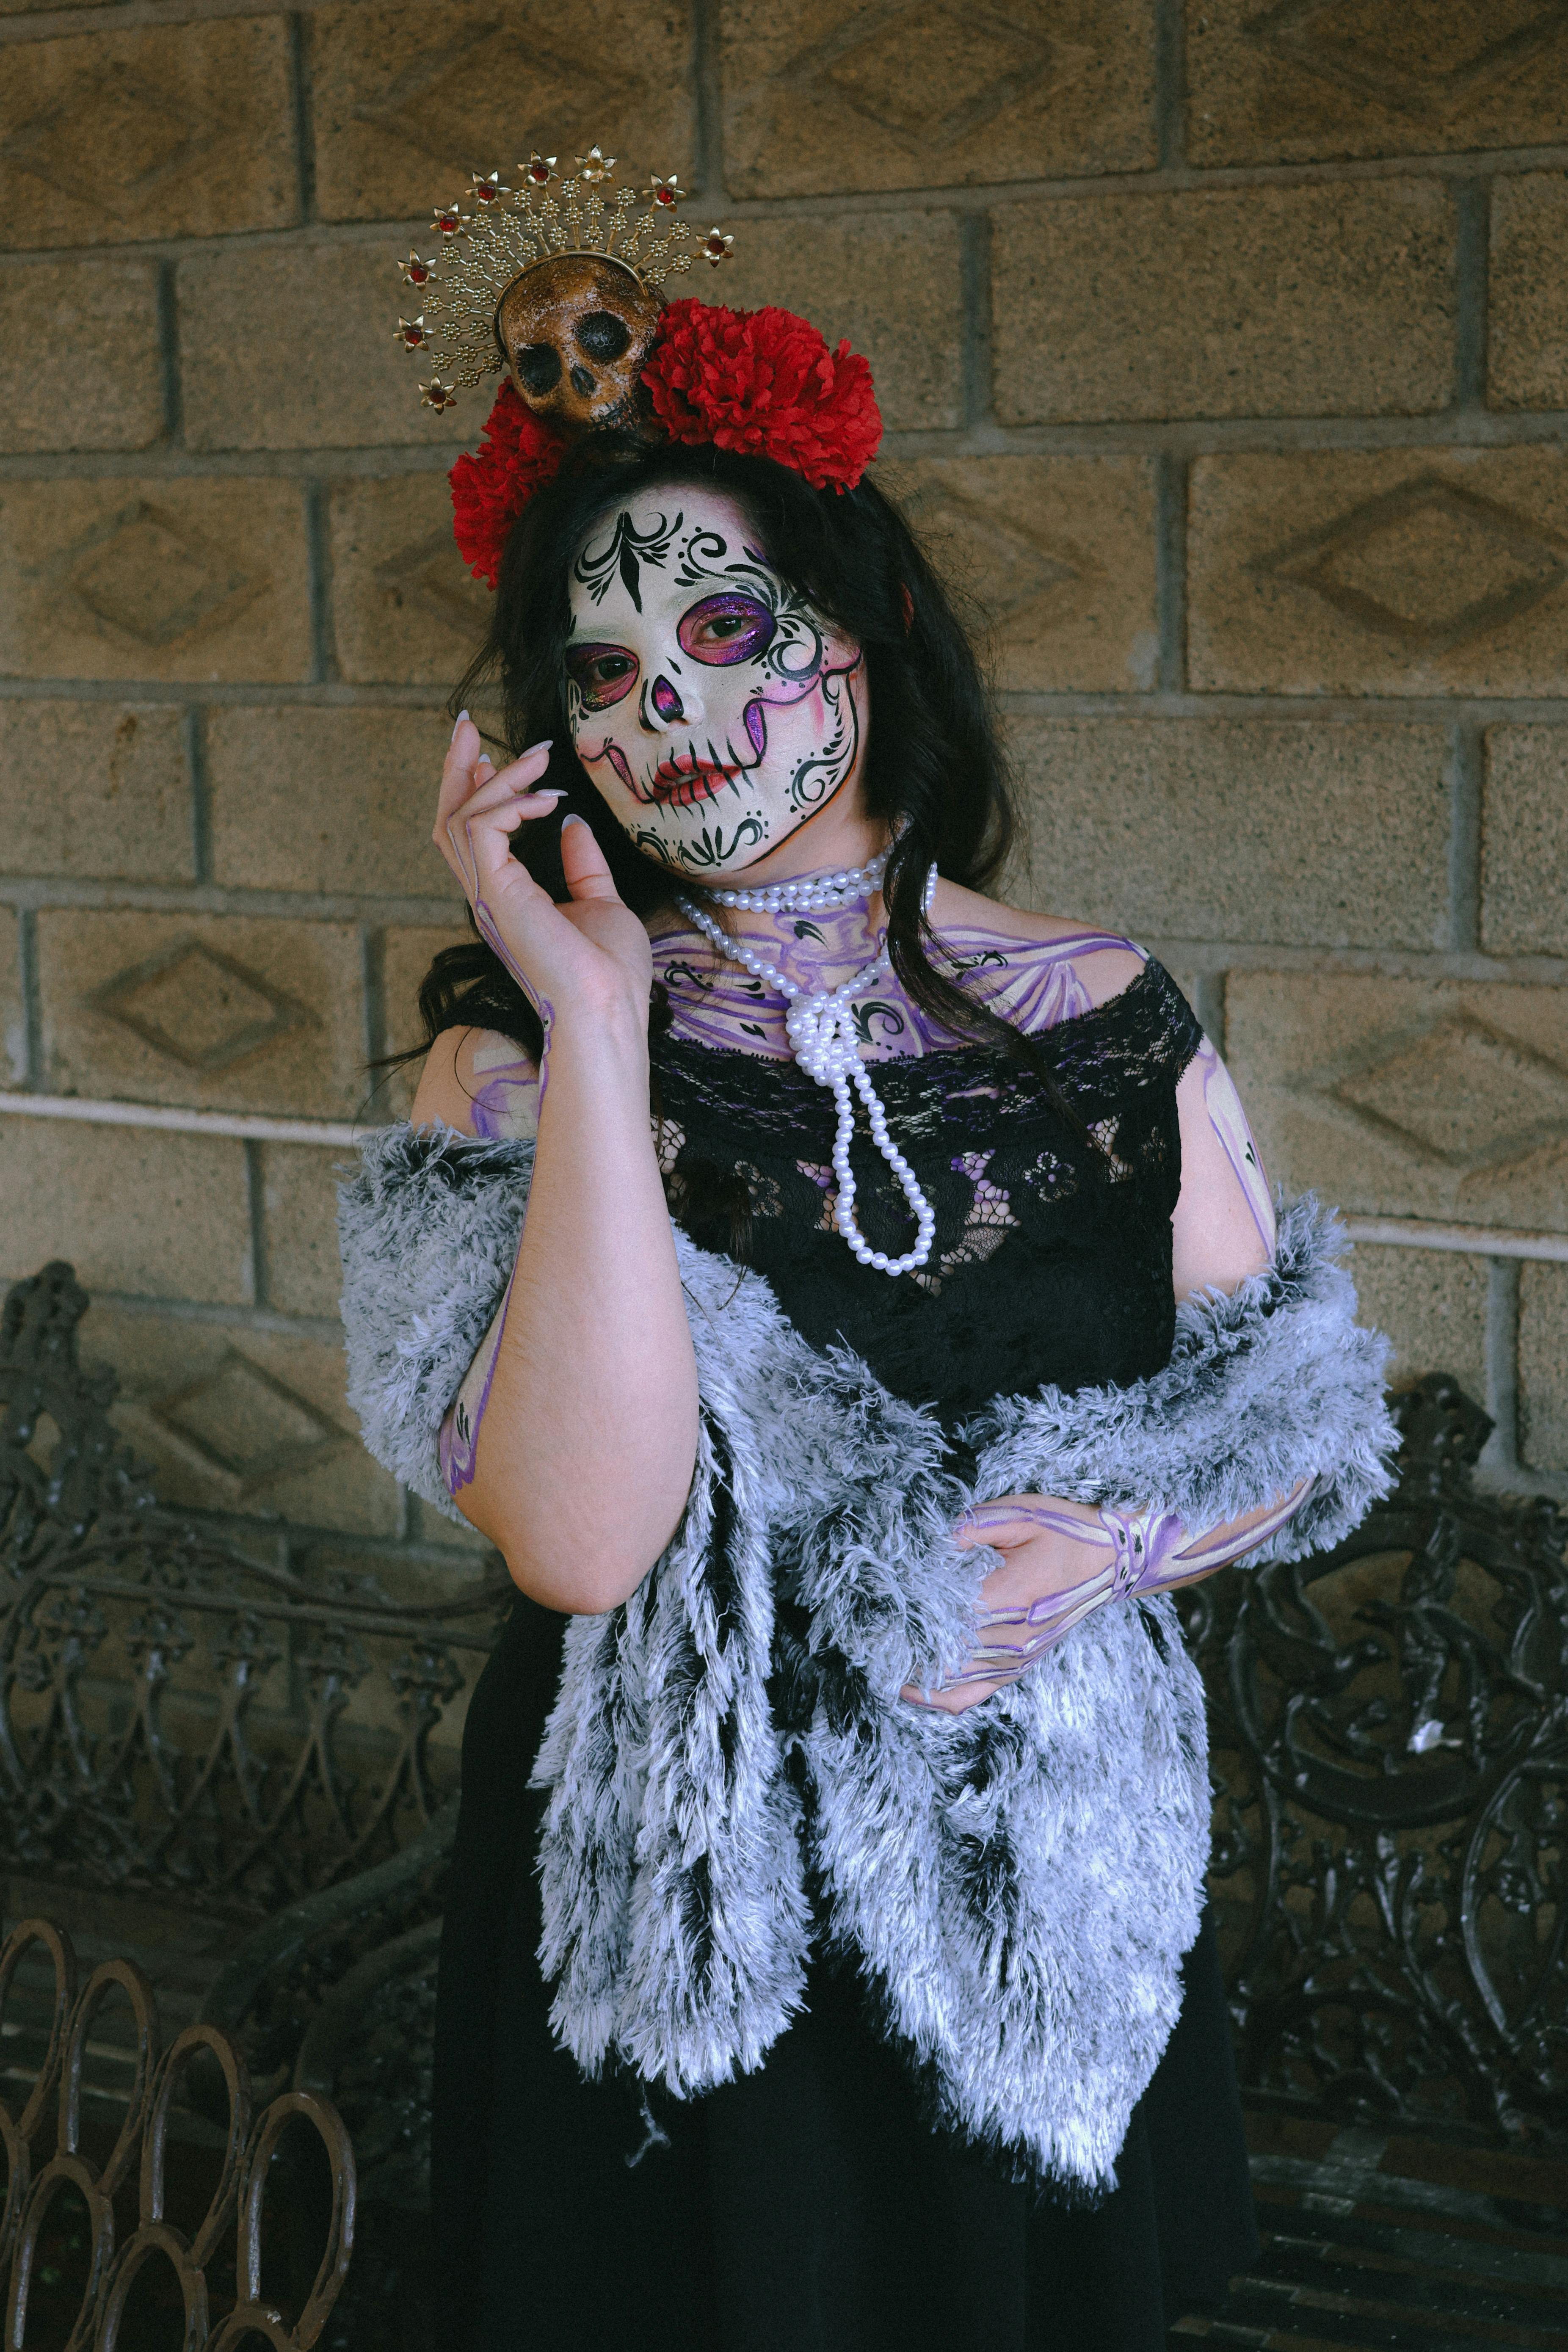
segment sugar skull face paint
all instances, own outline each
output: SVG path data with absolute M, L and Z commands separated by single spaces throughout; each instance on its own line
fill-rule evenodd
M 866 685 L 862 649 L 820 616 L 773 571 L 742 509 L 729 497 L 688 487 L 647 492 L 597 523 L 576 552 L 570 579 L 573 626 L 565 652 L 568 715 L 575 749 L 590 778 L 638 848 L 685 877 L 716 881 L 763 860 L 838 794 L 856 771 L 865 740 Z

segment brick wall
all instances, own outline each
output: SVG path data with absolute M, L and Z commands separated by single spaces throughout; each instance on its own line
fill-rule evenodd
M 641 171 L 679 167 L 738 243 L 727 298 L 789 303 L 869 352 L 889 427 L 884 467 L 981 604 L 1032 818 L 1027 893 L 1054 910 L 1124 924 L 1175 968 L 1237 1070 L 1277 1177 L 1321 1186 L 1360 1222 L 1363 1293 L 1398 1340 L 1400 1375 L 1451 1366 L 1497 1415 L 1496 1475 L 1568 1489 L 1568 16 L 1550 0 L 515 0 L 504 8 L 331 4 L 278 15 L 174 0 L 28 10 L 0 0 L 0 210 L 14 245 L 0 289 L 0 978 L 12 1090 L 0 1122 L 0 1276 L 67 1255 L 95 1295 L 87 1343 L 124 1381 L 124 1420 L 173 1498 L 282 1521 L 309 1557 L 471 1573 L 476 1551 L 393 1488 L 357 1447 L 342 1398 L 331 1185 L 348 1123 L 407 1098 L 366 1099 L 365 1058 L 409 1034 L 413 985 L 458 912 L 426 837 L 448 691 L 484 612 L 449 543 L 443 471 L 484 410 L 421 411 L 394 341 L 397 254 L 475 168 L 602 140 Z

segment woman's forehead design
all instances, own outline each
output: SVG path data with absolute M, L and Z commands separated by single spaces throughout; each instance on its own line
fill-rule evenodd
M 574 635 L 592 623 L 595 610 L 605 603 L 619 604 L 618 589 L 640 615 L 646 593 L 660 602 L 706 582 L 742 572 L 754 577 L 761 571 L 777 579 L 756 541 L 755 528 L 736 502 L 721 494 L 674 495 L 655 491 L 599 520 L 586 535 L 573 562 L 571 582 Z

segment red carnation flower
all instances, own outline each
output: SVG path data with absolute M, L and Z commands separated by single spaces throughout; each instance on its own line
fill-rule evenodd
M 496 587 L 500 560 L 510 529 L 531 497 L 556 475 L 566 446 L 563 436 L 533 415 L 508 380 L 501 386 L 483 430 L 483 447 L 458 457 L 449 473 L 454 511 L 454 535 L 461 554 L 475 576 Z
M 795 314 L 773 307 L 744 313 L 687 298 L 668 305 L 642 380 L 649 387 L 656 414 L 674 442 L 710 445 L 764 457 L 799 472 L 815 487 L 843 490 L 857 485 L 879 444 L 882 426 L 868 362 L 843 341 L 834 353 L 816 329 Z

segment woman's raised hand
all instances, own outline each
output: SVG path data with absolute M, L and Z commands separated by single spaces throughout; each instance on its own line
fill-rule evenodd
M 569 1010 L 602 1013 L 629 1002 L 644 1018 L 652 973 L 651 947 L 644 924 L 620 899 L 593 833 L 585 822 L 568 820 L 562 833 L 562 855 L 571 901 L 558 907 L 510 852 L 510 837 L 519 824 L 555 812 L 560 793 L 535 790 L 548 765 L 550 742 L 536 744 L 499 772 L 482 751 L 479 730 L 465 711 L 458 719 L 444 766 L 433 840 L 464 888 L 482 936 L 534 1003 L 547 1030 Z

